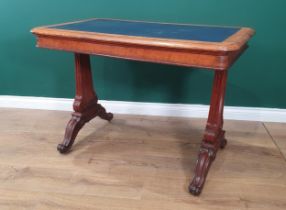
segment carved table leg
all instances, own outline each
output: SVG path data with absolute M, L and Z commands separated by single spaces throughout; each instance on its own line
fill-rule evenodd
M 72 115 L 72 117 L 68 124 L 66 128 L 65 135 L 63 142 L 59 144 L 57 148 L 60 153 L 65 153 L 69 151 L 72 146 L 75 139 L 77 135 L 80 130 L 84 125 L 86 123 L 95 117 L 98 116 L 103 119 L 111 121 L 113 117 L 113 113 L 107 113 L 105 109 L 102 105 L 98 104 L 98 99 L 93 87 L 91 68 L 89 55 L 83 54 L 75 54 L 76 86 L 76 94 L 73 106 L 75 112 Z
M 215 71 L 210 108 L 207 124 L 199 153 L 198 158 L 195 169 L 195 175 L 189 187 L 189 191 L 194 195 L 199 195 L 202 190 L 210 167 L 216 156 L 218 148 L 224 148 L 227 142 L 225 138 L 225 132 L 223 129 L 223 119 L 224 99 L 226 87 L 227 75 L 227 70 L 223 71 Z

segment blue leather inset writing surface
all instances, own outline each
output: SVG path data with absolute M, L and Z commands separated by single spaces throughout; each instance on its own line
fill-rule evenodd
M 165 38 L 170 39 L 189 40 L 211 42 L 222 42 L 230 36 L 236 33 L 240 28 L 219 27 L 190 25 L 167 24 L 155 23 L 144 22 L 126 21 L 121 20 L 99 19 L 94 19 L 77 23 L 73 23 L 57 26 L 50 27 L 59 29 L 81 31 L 101 33 L 133 36 L 137 36 L 153 38 Z

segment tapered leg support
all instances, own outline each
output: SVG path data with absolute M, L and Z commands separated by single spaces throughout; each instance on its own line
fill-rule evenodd
M 215 71 L 214 81 L 213 86 L 210 109 L 207 124 L 205 131 L 203 140 L 200 148 L 198 157 L 195 169 L 195 174 L 193 179 L 189 187 L 189 191 L 194 195 L 199 195 L 203 188 L 209 170 L 211 165 L 215 158 L 218 148 L 224 148 L 227 142 L 225 138 L 225 132 L 223 129 L 223 117 L 224 99 L 226 87 L 227 75 L 227 70 L 223 71 Z
M 102 105 L 98 104 L 98 99 L 93 87 L 91 69 L 89 55 L 83 54 L 75 54 L 76 84 L 76 94 L 73 106 L 75 112 L 72 115 L 72 117 L 68 124 L 66 128 L 65 135 L 63 142 L 59 144 L 57 148 L 60 153 L 67 153 L 71 148 L 78 133 L 83 126 L 92 119 L 97 116 L 105 120 L 111 121 L 113 118 L 113 113 L 107 113 L 105 109 Z

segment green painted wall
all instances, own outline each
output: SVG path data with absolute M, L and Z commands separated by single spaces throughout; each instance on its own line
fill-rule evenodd
M 0 0 L 0 95 L 12 95 L 58 97 L 74 97 L 73 55 L 69 53 L 52 51 L 35 48 L 35 39 L 28 31 L 36 26 L 94 17 L 105 17 L 155 21 L 227 25 L 237 25 L 253 27 L 257 32 L 256 36 L 250 43 L 250 48 L 230 70 L 226 105 L 286 108 L 286 40 L 286 0 L 239 0 L 147 0 L 142 1 L 128 0 L 51 0 L 47 1 L 31 0 Z M 92 63 L 94 70 L 94 81 L 100 99 L 113 100 L 178 103 L 189 103 L 208 104 L 210 95 L 213 72 L 209 71 L 199 71 L 195 69 L 127 61 L 108 58 L 92 57 Z

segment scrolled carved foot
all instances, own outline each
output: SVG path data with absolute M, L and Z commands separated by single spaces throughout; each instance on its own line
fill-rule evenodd
M 196 196 L 200 195 L 200 194 L 202 190 L 211 164 L 215 158 L 216 152 L 217 151 L 213 148 L 209 148 L 202 146 L 200 149 L 200 150 L 198 158 L 196 165 L 195 171 L 195 175 L 190 185 L 189 186 L 189 192 L 194 195 Z
M 86 119 L 80 114 L 78 113 L 74 113 L 73 112 L 72 117 L 68 124 L 66 128 L 65 135 L 63 142 L 57 146 L 57 150 L 62 154 L 68 153 L 70 150 L 79 131 L 84 125 L 86 123 Z
M 194 195 L 197 196 L 201 194 L 201 192 L 202 188 L 198 188 L 200 187 L 190 185 L 189 188 L 189 192 Z
M 111 113 L 106 113 L 102 115 L 98 115 L 100 118 L 106 120 L 110 122 L 113 118 L 115 116 Z
M 58 144 L 57 149 L 61 154 L 64 154 L 69 152 L 70 149 L 71 148 L 62 144 Z
M 105 108 L 100 104 L 97 104 L 98 114 L 98 116 L 102 119 L 109 121 L 111 121 L 113 118 L 113 114 L 111 113 L 107 113 Z
M 224 137 L 221 141 L 220 146 L 221 149 L 224 149 L 227 144 L 227 141 Z

